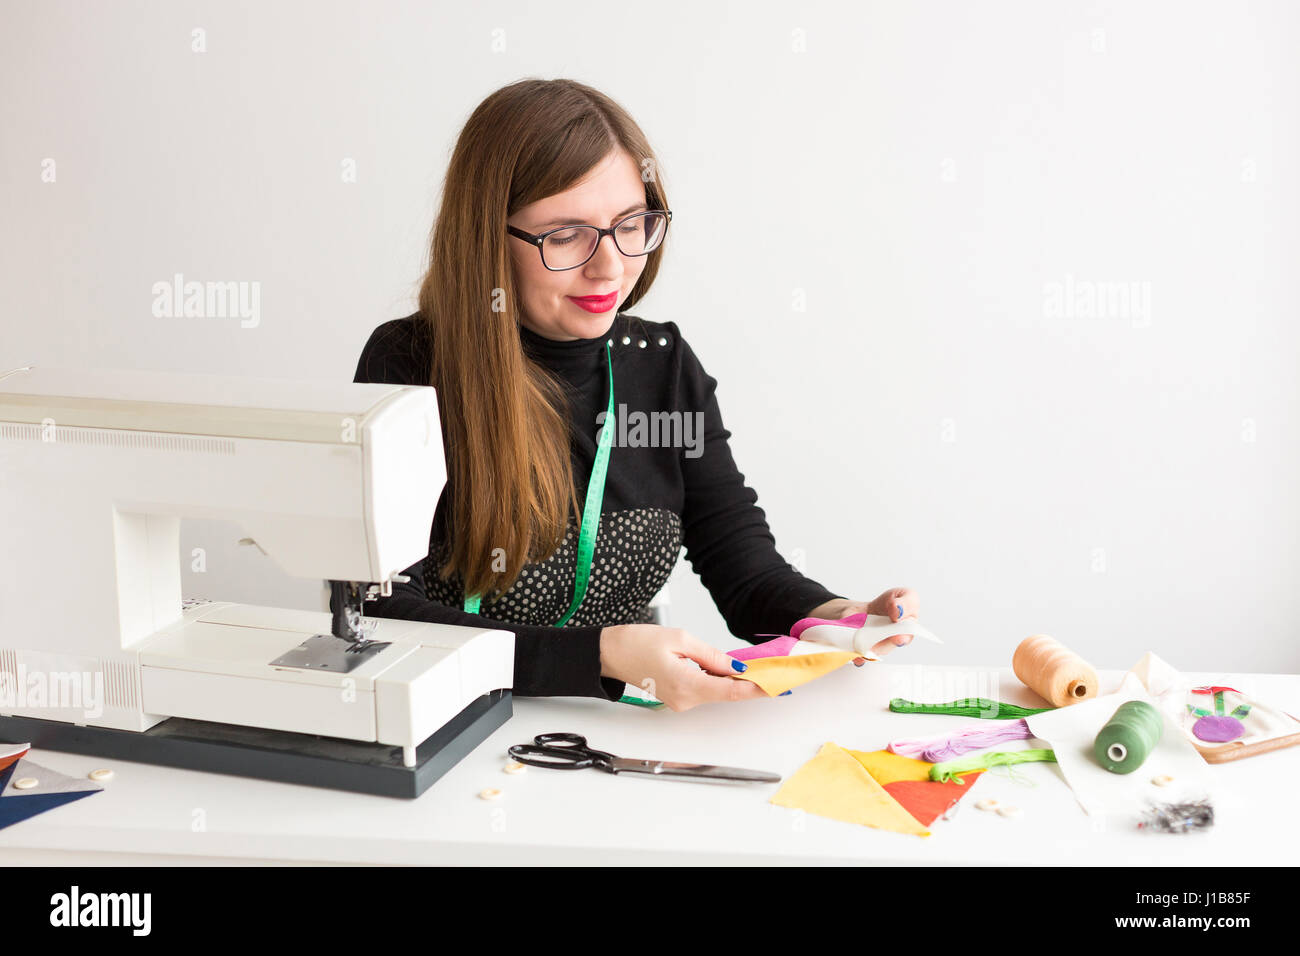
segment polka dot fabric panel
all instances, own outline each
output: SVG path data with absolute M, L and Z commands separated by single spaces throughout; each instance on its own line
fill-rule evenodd
M 603 512 L 595 543 L 591 572 L 583 602 L 565 626 L 603 626 L 652 622 L 648 604 L 667 582 L 681 552 L 682 530 L 679 515 L 661 507 Z M 578 528 L 571 516 L 563 544 L 545 561 L 525 565 L 514 585 L 494 602 L 483 604 L 479 612 L 492 620 L 523 625 L 554 625 L 568 609 L 574 594 Z M 436 546 L 424 566 L 427 599 L 458 608 L 463 605 L 463 577 L 457 573 L 444 582 L 435 571 L 446 556 L 446 545 Z

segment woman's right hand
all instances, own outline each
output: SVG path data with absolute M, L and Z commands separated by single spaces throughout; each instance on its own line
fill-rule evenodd
M 720 649 L 706 643 L 685 630 L 650 624 L 630 624 L 602 628 L 600 640 L 601 676 L 622 680 L 654 696 L 672 711 L 684 711 L 702 703 L 714 701 L 732 701 L 767 697 L 767 693 L 751 681 L 734 679 L 728 675 L 742 672 L 746 667 Z

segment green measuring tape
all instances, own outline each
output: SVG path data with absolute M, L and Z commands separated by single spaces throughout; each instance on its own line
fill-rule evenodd
M 607 412 L 598 442 L 591 476 L 588 485 L 581 524 L 576 565 L 574 596 L 568 609 L 553 626 L 562 627 L 578 609 L 585 595 L 594 553 L 594 544 L 598 529 L 602 507 L 603 493 L 614 430 L 614 397 L 611 344 L 607 342 L 606 349 L 609 391 Z M 480 607 L 481 595 L 465 597 L 463 608 L 468 613 L 477 614 Z M 652 706 L 662 706 L 657 702 L 647 701 L 625 694 L 620 702 Z
M 586 592 L 594 550 L 594 544 L 600 520 L 604 487 L 614 430 L 614 400 L 611 345 L 607 342 L 607 363 L 609 387 L 608 407 L 605 422 L 601 430 L 592 472 L 588 487 L 581 524 L 577 558 L 574 595 L 570 606 L 554 626 L 561 627 L 571 618 L 581 604 Z M 480 605 L 480 595 L 465 597 L 464 610 L 468 613 L 478 613 Z

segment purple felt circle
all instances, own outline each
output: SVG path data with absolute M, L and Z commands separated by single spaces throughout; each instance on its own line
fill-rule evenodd
M 1193 733 L 1199 739 L 1209 742 L 1226 742 L 1234 740 L 1243 735 L 1245 729 L 1239 719 L 1229 716 L 1210 715 L 1199 719 L 1193 726 Z

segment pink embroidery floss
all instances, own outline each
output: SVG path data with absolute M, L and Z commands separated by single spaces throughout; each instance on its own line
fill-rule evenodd
M 903 756 L 918 758 L 931 763 L 939 763 L 972 751 L 979 750 L 1012 740 L 1027 739 L 1033 736 L 1024 718 L 997 724 L 992 727 L 985 723 L 970 725 L 951 734 L 919 739 L 902 739 L 890 742 L 886 747 L 890 752 Z

